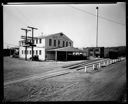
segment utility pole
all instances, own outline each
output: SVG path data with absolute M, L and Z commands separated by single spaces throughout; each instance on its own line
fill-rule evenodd
M 100 8 L 96 7 L 97 13 L 97 20 L 96 33 L 96 47 L 98 47 L 98 9 Z
M 21 28 L 21 30 L 24 30 L 26 34 L 25 45 L 25 60 L 27 60 L 27 44 L 26 46 L 27 42 L 27 32 L 30 31 L 32 31 L 27 29 Z
M 33 39 L 34 35 L 34 30 L 33 32 L 34 29 L 37 30 L 37 28 L 31 27 L 29 26 L 27 27 L 32 29 L 32 61 L 33 59 L 33 49 L 34 43 Z

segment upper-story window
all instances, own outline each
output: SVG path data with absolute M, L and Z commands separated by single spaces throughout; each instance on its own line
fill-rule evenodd
M 60 40 L 58 40 L 58 46 L 60 46 Z
M 68 42 L 66 42 L 66 48 L 68 46 Z
M 54 46 L 56 46 L 56 40 L 54 40 Z
M 30 51 L 30 56 L 31 54 L 31 49 Z
M 22 41 L 22 47 L 24 45 L 24 41 Z
M 38 39 L 36 39 L 36 44 L 38 44 Z
M 65 41 L 63 41 L 63 47 L 65 47 Z
M 69 46 L 71 46 L 71 42 L 69 42 Z
M 36 44 L 36 39 L 35 40 L 34 38 L 33 43 Z
M 38 55 L 38 50 L 36 50 L 36 55 Z
M 49 39 L 49 46 L 53 45 L 52 44 L 52 39 Z
M 39 40 L 41 44 L 41 39 L 39 39 Z

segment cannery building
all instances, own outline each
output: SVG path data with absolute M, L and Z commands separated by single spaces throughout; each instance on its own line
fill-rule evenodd
M 33 55 L 38 55 L 39 59 L 42 60 L 68 60 L 68 56 L 75 53 L 80 53 L 78 54 L 82 53 L 82 50 L 77 49 L 73 47 L 73 41 L 64 34 L 62 33 L 55 33 L 57 34 L 53 34 L 46 36 L 41 36 L 34 38 L 34 43 L 35 47 L 33 47 Z M 26 51 L 25 50 L 25 46 L 24 48 L 25 42 L 25 40 L 21 40 L 20 42 L 19 40 L 19 57 L 21 58 L 25 58 L 25 51 L 26 53 L 27 55 L 27 59 L 30 59 L 32 56 L 32 47 L 27 47 L 27 51 Z M 32 40 L 32 39 L 28 37 L 27 41 L 31 42 Z

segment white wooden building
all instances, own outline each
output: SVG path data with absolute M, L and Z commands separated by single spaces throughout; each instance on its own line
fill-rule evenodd
M 73 41 L 64 34 L 62 33 L 55 33 L 57 34 L 53 34 L 46 36 L 40 36 L 36 38 L 34 38 L 34 44 L 37 45 L 33 48 L 34 52 L 33 51 L 34 55 L 38 55 L 39 59 L 42 60 L 57 60 L 57 52 L 53 51 L 48 51 L 52 49 L 57 49 L 67 47 L 72 47 L 73 49 Z M 21 58 L 25 58 L 25 47 L 23 47 L 25 43 L 25 40 L 21 40 L 20 42 L 19 40 L 19 57 Z M 31 59 L 29 58 L 32 57 L 32 47 L 27 47 L 27 59 Z M 28 37 L 28 41 L 32 41 L 31 37 L 30 40 Z

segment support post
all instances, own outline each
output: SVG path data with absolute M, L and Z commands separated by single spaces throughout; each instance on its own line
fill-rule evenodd
M 27 44 L 27 32 L 30 31 L 30 30 L 22 28 L 20 29 L 23 30 L 24 30 L 26 34 L 25 43 L 25 45 Z M 25 60 L 27 60 L 27 47 L 26 45 L 25 48 Z
M 85 72 L 87 72 L 87 66 L 85 66 Z
M 105 60 L 104 62 L 104 66 L 106 66 Z
M 109 60 L 107 60 L 107 65 L 109 65 Z
M 95 68 L 95 64 L 93 64 L 93 71 Z
M 57 51 L 55 51 L 55 61 L 57 61 Z
M 98 7 L 96 7 L 97 11 L 97 22 L 96 35 L 96 47 L 98 47 Z
M 33 39 L 34 35 L 34 29 L 37 30 L 37 28 L 31 27 L 29 26 L 27 27 L 32 29 L 32 61 L 33 59 L 33 47 L 34 43 Z
M 99 61 L 99 69 L 101 67 L 101 63 Z
M 66 52 L 66 62 L 67 60 L 67 50 Z

